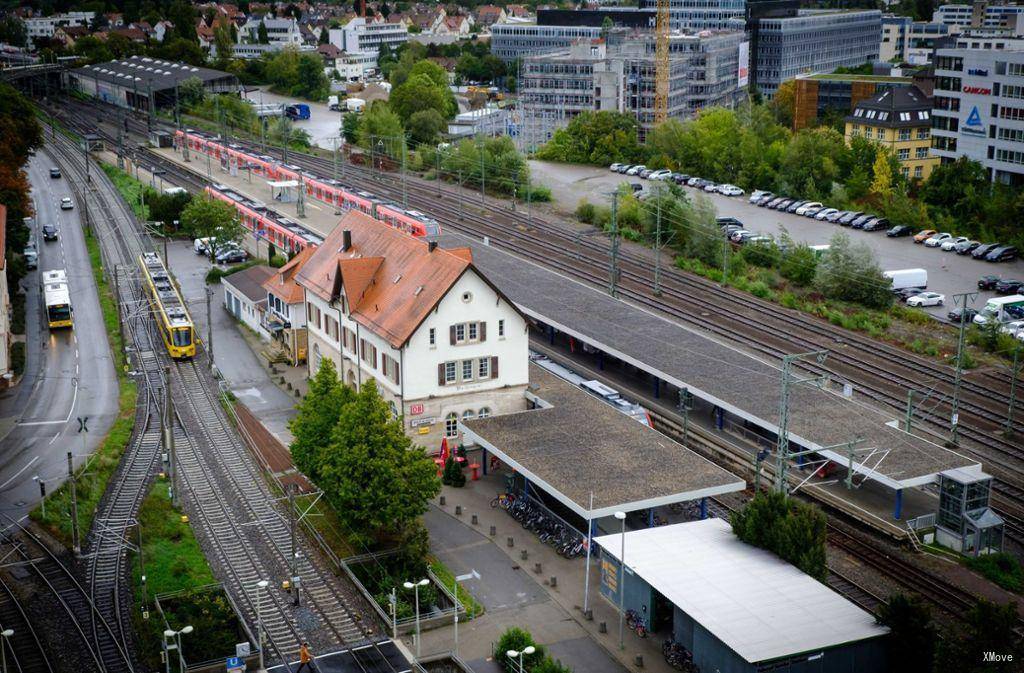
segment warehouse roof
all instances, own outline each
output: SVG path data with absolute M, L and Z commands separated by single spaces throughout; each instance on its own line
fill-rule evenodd
M 703 520 L 626 532 L 625 542 L 627 567 L 718 639 L 750 663 L 765 662 L 883 636 L 890 630 L 876 623 L 874 617 L 800 570 L 769 552 L 747 544 L 735 537 L 727 521 L 712 518 Z M 618 561 L 623 539 L 621 533 L 594 538 L 605 554 L 609 554 Z
M 585 519 L 601 518 L 617 511 L 631 511 L 743 490 L 744 481 L 657 431 L 641 423 L 601 400 L 531 363 L 527 396 L 538 408 L 516 413 L 466 421 L 462 425 L 466 436 L 495 454 L 539 487 Z
M 192 77 L 197 77 L 204 82 L 225 79 L 237 81 L 235 76 L 226 72 L 153 58 L 136 55 L 126 59 L 84 66 L 70 71 L 74 75 L 129 87 L 137 87 L 141 90 L 147 90 L 151 81 L 154 92 L 169 89 Z
M 677 387 L 682 388 L 740 418 L 773 433 L 778 431 L 782 373 L 778 363 L 765 361 L 733 345 L 718 341 L 708 332 L 692 328 L 610 296 L 606 293 L 470 238 L 448 233 L 440 238 L 445 245 L 471 246 L 475 265 L 505 292 L 522 312 Z M 844 465 L 850 458 L 841 446 L 860 438 L 854 458 L 854 470 L 895 489 L 935 482 L 939 472 L 958 467 L 980 472 L 980 463 L 899 429 L 895 415 L 825 390 L 803 385 L 790 387 L 789 439 Z

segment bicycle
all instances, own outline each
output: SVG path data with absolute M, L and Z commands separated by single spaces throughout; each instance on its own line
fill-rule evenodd
M 490 505 L 493 509 L 499 507 L 508 511 L 515 501 L 516 500 L 515 496 L 509 493 L 502 493 L 491 500 Z
M 647 638 L 647 630 L 642 618 L 637 611 L 630 609 L 626 613 L 626 624 L 629 629 L 637 634 L 641 638 Z

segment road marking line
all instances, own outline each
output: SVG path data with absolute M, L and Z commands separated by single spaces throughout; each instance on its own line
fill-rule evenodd
M 48 443 L 48 445 L 52 445 L 60 436 L 60 433 L 58 433 L 54 435 L 54 436 Z
M 38 460 L 39 456 L 34 456 L 25 466 L 6 481 L 2 484 L 0 484 L 0 489 L 3 489 L 15 479 L 18 477 L 30 467 Z
M 18 425 L 23 426 L 39 426 L 46 425 L 65 424 L 68 422 L 68 418 L 63 420 L 41 421 L 23 422 L 19 422 Z

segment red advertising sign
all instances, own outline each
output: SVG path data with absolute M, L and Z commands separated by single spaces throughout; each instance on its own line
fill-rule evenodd
M 414 415 L 413 416 L 421 414 L 424 412 L 424 405 L 421 403 L 410 404 L 410 415 Z
M 992 91 L 990 88 L 986 88 L 973 86 L 965 86 L 961 89 L 964 93 L 984 95 L 990 95 Z

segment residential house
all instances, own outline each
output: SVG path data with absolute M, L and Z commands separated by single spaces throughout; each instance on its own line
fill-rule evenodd
M 492 5 L 485 5 L 478 7 L 474 15 L 476 24 L 482 27 L 488 27 L 497 23 L 502 23 L 506 20 L 507 15 L 504 9 L 500 7 Z
M 442 439 L 459 442 L 459 420 L 523 410 L 528 376 L 528 333 L 526 320 L 504 294 L 474 266 L 469 248 L 442 249 L 434 242 L 413 237 L 358 211 L 350 211 L 303 265 L 294 279 L 305 291 L 310 376 L 316 372 L 323 358 L 332 358 L 344 383 L 355 388 L 372 379 L 396 416 L 401 416 L 406 433 L 430 451 L 438 451 Z
M 148 35 L 140 28 L 133 25 L 132 27 L 122 28 L 117 28 L 107 31 L 108 35 L 119 35 L 135 43 L 144 44 L 148 41 Z
M 230 314 L 264 338 L 269 336 L 263 332 L 264 316 L 267 310 L 267 295 L 262 284 L 274 274 L 275 269 L 266 265 L 257 265 L 224 277 L 222 281 L 224 296 L 224 307 Z
M 440 34 L 447 34 L 464 36 L 470 34 L 471 24 L 468 18 L 462 15 L 457 15 L 453 16 L 449 15 L 445 19 L 442 25 L 437 32 Z
M 267 309 L 264 314 L 263 330 L 270 335 L 271 339 L 282 347 L 294 366 L 306 361 L 308 350 L 304 290 L 295 280 L 295 276 L 317 248 L 310 246 L 305 248 L 263 282 L 262 286 L 266 294 Z
M 52 36 L 53 40 L 62 44 L 69 49 L 73 48 L 78 39 L 92 34 L 92 32 L 87 26 L 62 26 L 55 29 Z
M 927 179 L 934 168 L 940 162 L 939 157 L 930 154 L 932 99 L 914 85 L 886 90 L 857 104 L 850 115 L 846 117 L 845 133 L 848 144 L 855 137 L 864 137 L 886 146 L 899 161 L 904 176 L 921 180 Z
M 437 32 L 444 23 L 447 15 L 443 7 L 438 7 L 430 11 L 413 14 L 411 23 L 423 33 L 433 34 Z
M 153 35 L 154 39 L 160 42 L 163 42 L 169 31 L 173 31 L 174 25 L 171 21 L 161 20 L 153 28 Z
M 528 7 L 524 5 L 506 5 L 505 10 L 508 19 L 518 19 L 523 20 L 530 19 L 534 16 L 530 11 Z

